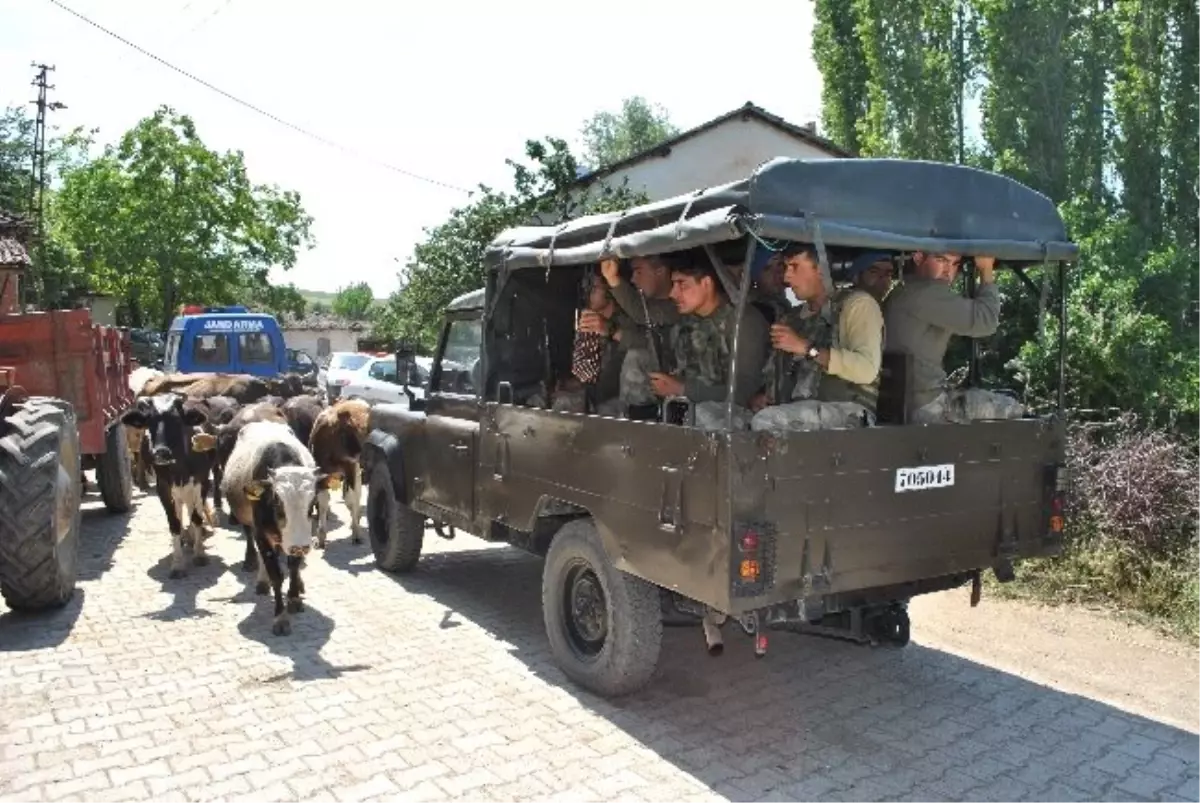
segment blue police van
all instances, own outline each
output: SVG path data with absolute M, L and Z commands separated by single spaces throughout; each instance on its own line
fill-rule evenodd
M 243 306 L 207 307 L 185 306 L 172 322 L 168 332 L 163 368 L 169 373 L 222 373 L 245 374 L 262 377 L 274 377 L 287 373 L 288 357 L 281 329 L 273 315 L 261 313 L 253 313 Z

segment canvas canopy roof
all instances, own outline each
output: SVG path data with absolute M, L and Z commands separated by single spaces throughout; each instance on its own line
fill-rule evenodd
M 958 165 L 897 159 L 840 159 L 814 160 L 778 158 L 760 165 L 748 178 L 616 212 L 581 217 L 558 226 L 516 227 L 497 235 L 486 254 L 489 267 L 511 269 L 586 264 L 608 256 L 623 258 L 675 251 L 737 239 L 748 231 L 765 240 L 794 240 L 850 248 L 897 251 L 950 251 L 967 255 L 991 255 L 1003 261 L 1031 263 L 1076 259 L 1079 247 L 1067 240 L 1062 219 L 1048 197 L 1002 175 Z

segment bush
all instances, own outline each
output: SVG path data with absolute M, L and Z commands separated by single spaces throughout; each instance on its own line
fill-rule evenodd
M 1072 478 L 1066 508 L 1065 554 L 1057 558 L 1026 561 L 1018 567 L 1015 591 L 1031 591 L 1055 601 L 1103 602 L 1146 615 L 1195 642 L 1200 611 L 1200 585 L 1197 578 L 1197 518 L 1200 513 L 1197 498 L 1197 460 L 1195 444 L 1166 431 L 1141 428 L 1134 417 L 1128 415 L 1106 424 L 1074 424 L 1068 440 L 1068 464 Z

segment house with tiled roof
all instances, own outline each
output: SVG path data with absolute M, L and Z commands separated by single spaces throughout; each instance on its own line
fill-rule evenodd
M 370 336 L 370 325 L 366 322 L 347 319 L 330 313 L 309 311 L 304 317 L 285 316 L 280 323 L 286 347 L 304 351 L 320 362 L 332 352 L 348 351 L 353 352 L 359 350 L 359 341 Z
M 0 312 L 20 312 L 21 286 L 24 272 L 31 263 L 26 246 L 31 230 L 29 222 L 23 217 L 0 210 Z
M 778 157 L 814 159 L 852 158 L 853 154 L 817 133 L 815 121 L 797 125 L 750 102 L 664 141 L 651 148 L 600 169 L 582 171 L 575 184 L 581 194 L 596 183 L 616 187 L 626 180 L 630 190 L 644 192 L 651 202 L 690 192 L 700 187 L 715 186 L 745 178 L 765 161 Z

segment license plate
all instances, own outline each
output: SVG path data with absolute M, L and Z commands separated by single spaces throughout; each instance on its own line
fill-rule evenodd
M 955 482 L 955 467 L 952 463 L 934 466 L 907 467 L 897 469 L 895 481 L 895 492 L 919 491 L 953 486 Z

